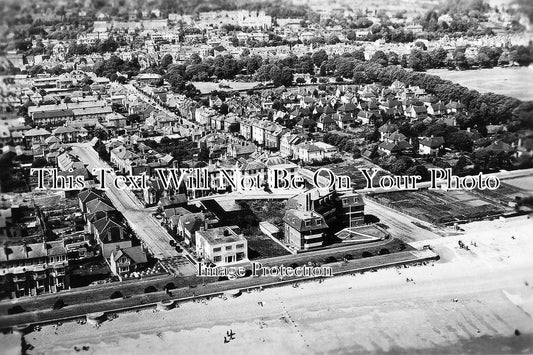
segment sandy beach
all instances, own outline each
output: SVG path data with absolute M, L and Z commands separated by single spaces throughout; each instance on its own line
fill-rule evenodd
M 103 323 L 99 328 L 88 324 L 66 323 L 59 327 L 47 326 L 40 331 L 28 334 L 24 339 L 34 347 L 30 354 L 57 354 L 76 353 L 75 348 L 90 347 L 80 353 L 103 354 L 176 354 L 209 353 L 215 348 L 220 353 L 289 354 L 318 353 L 528 353 L 533 352 L 533 257 L 532 220 L 522 220 L 478 222 L 463 226 L 466 234 L 427 241 L 443 257 L 440 261 L 424 266 L 387 269 L 361 275 L 337 277 L 322 282 L 301 283 L 298 288 L 285 287 L 244 294 L 237 298 L 216 299 L 203 303 L 186 303 L 168 312 L 149 310 L 120 314 L 117 319 Z M 224 343 L 224 336 L 230 328 L 236 335 L 229 343 Z M 458 239 L 466 244 L 477 243 L 468 250 L 458 248 Z M 7 342 L 8 336 L 3 336 L 2 344 Z M 414 245 L 428 244 L 422 240 Z M 10 334 L 10 344 L 16 344 Z M 514 335 L 517 328 L 520 336 Z

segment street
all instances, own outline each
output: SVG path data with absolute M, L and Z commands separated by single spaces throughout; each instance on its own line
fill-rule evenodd
M 115 188 L 111 179 L 105 179 L 106 193 L 117 210 L 121 212 L 144 245 L 145 245 L 155 258 L 160 259 L 175 257 L 180 255 L 170 244 L 172 238 L 158 220 L 157 220 L 148 213 L 130 190 L 124 190 Z M 72 151 L 86 164 L 90 172 L 95 168 L 110 168 L 108 164 L 100 159 L 96 151 L 87 145 L 72 145 Z
M 94 312 L 104 312 L 124 310 L 152 305 L 162 300 L 180 300 L 201 297 L 207 295 L 219 294 L 229 290 L 279 285 L 309 279 L 305 277 L 287 277 L 282 280 L 278 277 L 268 276 L 239 278 L 234 280 L 215 282 L 217 278 L 207 277 L 203 285 L 203 278 L 194 276 L 184 277 L 163 278 L 151 281 L 145 280 L 140 283 L 130 283 L 126 285 L 118 283 L 109 284 L 109 288 L 99 289 L 84 288 L 82 292 L 71 293 L 67 291 L 56 295 L 57 298 L 48 297 L 40 299 L 25 298 L 10 302 L 1 302 L 0 307 L 2 315 L 0 319 L 0 327 L 4 328 L 20 324 L 51 322 L 81 317 Z M 330 263 L 334 275 L 367 271 L 379 268 L 425 261 L 434 259 L 438 256 L 429 250 L 400 252 L 388 255 L 381 255 L 368 258 L 353 260 L 347 263 L 342 262 Z M 6 315 L 8 309 L 15 304 L 19 305 L 27 311 L 16 315 Z M 167 282 L 173 282 L 177 289 L 173 290 L 171 296 L 162 290 Z M 58 297 L 65 302 L 66 307 L 54 310 L 52 306 Z M 155 286 L 158 292 L 145 293 L 144 288 L 148 285 Z M 110 299 L 111 294 L 116 291 L 120 291 L 124 298 Z

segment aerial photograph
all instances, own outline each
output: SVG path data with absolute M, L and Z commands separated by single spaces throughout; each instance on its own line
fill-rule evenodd
M 233 354 L 533 354 L 533 0 L 0 0 L 0 355 L 111 354 Z

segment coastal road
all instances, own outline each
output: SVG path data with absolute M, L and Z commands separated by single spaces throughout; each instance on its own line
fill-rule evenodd
M 51 309 L 55 301 L 60 298 L 67 304 L 72 306 L 100 302 L 111 302 L 110 297 L 115 291 L 120 291 L 125 297 L 136 296 L 140 297 L 144 295 L 144 290 L 149 286 L 153 286 L 158 290 L 162 290 L 168 283 L 172 283 L 178 288 L 195 288 L 205 283 L 211 284 L 217 281 L 218 277 L 200 277 L 196 274 L 192 275 L 162 275 L 140 279 L 130 279 L 119 283 L 115 282 L 71 289 L 57 294 L 45 294 L 32 298 L 20 298 L 12 300 L 1 300 L 0 305 L 0 318 L 8 313 L 9 308 L 17 304 L 21 306 L 28 312 Z M 319 264 L 323 266 L 334 266 L 334 271 L 341 272 L 348 270 L 366 268 L 370 269 L 399 261 L 414 260 L 413 256 L 419 255 L 419 251 L 413 250 L 409 246 L 403 251 L 399 251 L 400 241 L 393 239 L 387 239 L 381 241 L 330 248 L 306 252 L 297 255 L 281 256 L 256 260 L 264 266 L 273 267 L 282 265 L 289 266 L 295 263 L 299 266 L 308 265 L 309 262 Z M 269 279 L 264 277 L 254 278 L 239 279 L 248 287 L 266 284 L 276 279 Z M 354 259 L 347 263 L 339 262 L 349 253 Z M 392 254 L 378 255 L 378 249 L 387 248 Z M 362 258 L 363 251 L 373 251 L 374 257 Z M 251 263 L 247 261 L 233 266 L 241 266 L 251 270 Z M 325 263 L 326 257 L 335 257 L 338 262 Z M 76 307 L 71 307 L 73 313 Z M 225 281 L 223 285 L 229 285 Z M 427 252 L 423 249 L 422 254 Z M 127 302 L 124 306 L 131 304 Z M 235 288 L 236 286 L 227 289 Z
M 149 306 L 163 300 L 183 300 L 221 293 L 232 290 L 254 288 L 306 280 L 309 277 L 288 276 L 282 279 L 273 276 L 248 277 L 218 282 L 214 282 L 217 278 L 207 277 L 204 285 L 201 277 L 190 276 L 185 278 L 161 279 L 151 281 L 143 280 L 141 285 L 133 282 L 126 284 L 111 284 L 112 288 L 93 290 L 87 288 L 82 292 L 73 293 L 66 292 L 50 297 L 34 300 L 28 298 L 7 302 L 1 302 L 0 307 L 0 328 L 5 328 L 17 325 L 32 323 L 45 323 L 85 316 L 91 313 L 117 311 Z M 432 260 L 436 259 L 436 254 L 428 250 L 410 250 L 387 255 L 381 255 L 368 258 L 353 260 L 347 263 L 339 262 L 328 264 L 332 269 L 333 275 L 368 271 L 380 268 Z M 14 315 L 6 315 L 8 309 L 15 304 L 21 306 L 26 312 Z M 171 280 L 177 287 L 170 295 L 162 290 L 165 284 Z M 52 306 L 59 297 L 67 304 L 64 308 L 54 310 Z M 115 291 L 120 291 L 126 298 L 110 299 L 110 295 Z M 158 292 L 144 293 L 143 289 L 149 285 L 156 287 Z M 91 297 L 94 291 L 98 292 L 95 298 Z
M 110 173 L 105 181 L 106 190 L 106 194 L 114 205 L 124 216 L 133 230 L 155 258 L 160 259 L 172 258 L 180 255 L 169 243 L 173 239 L 159 222 L 147 212 L 135 196 L 132 191 L 118 189 L 113 186 L 114 173 Z M 108 164 L 101 159 L 93 148 L 86 144 L 72 145 L 72 150 L 84 163 L 88 165 L 88 170 L 92 172 L 93 168 L 110 168 Z

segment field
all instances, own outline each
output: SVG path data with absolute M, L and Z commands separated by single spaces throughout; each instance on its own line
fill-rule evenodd
M 522 67 L 518 68 L 499 68 L 459 71 L 452 71 L 445 69 L 436 69 L 428 70 L 428 74 L 437 75 L 444 79 L 452 81 L 460 84 L 471 89 L 475 89 L 481 93 L 493 92 L 493 93 L 505 95 L 522 100 L 533 100 L 533 70 L 527 67 Z
M 447 224 L 480 219 L 492 216 L 497 216 L 512 210 L 497 203 L 488 201 L 471 193 L 464 191 L 433 191 L 421 190 L 410 192 L 402 191 L 370 195 L 369 197 L 373 199 L 379 203 L 411 216 L 433 224 Z

